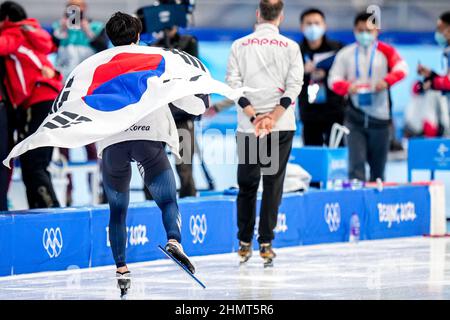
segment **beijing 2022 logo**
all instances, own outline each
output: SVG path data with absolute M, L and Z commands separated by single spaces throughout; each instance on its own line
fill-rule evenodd
M 205 215 L 204 214 L 202 215 L 192 215 L 190 218 L 190 232 L 193 237 L 192 241 L 194 244 L 198 243 L 202 244 L 204 242 L 207 232 L 207 220 Z
M 56 228 L 45 228 L 42 241 L 43 241 L 43 246 L 50 258 L 56 258 L 61 254 L 63 246 L 63 241 L 61 229 L 58 227 Z

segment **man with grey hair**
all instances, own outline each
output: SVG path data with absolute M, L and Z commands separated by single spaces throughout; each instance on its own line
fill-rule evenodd
M 259 233 L 260 255 L 265 261 L 265 266 L 270 266 L 275 255 L 271 246 L 277 221 L 278 211 L 282 196 L 284 179 L 288 160 L 296 127 L 294 110 L 296 97 L 300 94 L 303 81 L 303 64 L 299 46 L 293 41 L 281 35 L 278 28 L 283 19 L 283 0 L 261 0 L 256 15 L 258 23 L 253 33 L 235 41 L 232 46 L 228 64 L 226 80 L 229 85 L 234 88 L 245 86 L 261 89 L 257 92 L 249 93 L 237 100 L 238 120 L 237 139 L 239 163 L 238 168 L 238 178 L 239 192 L 237 200 L 238 222 L 238 237 L 240 244 L 238 253 L 242 262 L 246 262 L 252 255 L 252 242 L 256 217 L 256 206 L 257 192 L 261 177 L 263 174 L 263 190 L 259 224 Z

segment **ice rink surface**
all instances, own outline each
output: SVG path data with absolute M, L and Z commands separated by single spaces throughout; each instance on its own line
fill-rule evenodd
M 257 254 L 244 266 L 239 266 L 236 253 L 192 258 L 197 268 L 197 275 L 208 287 L 203 289 L 189 278 L 171 260 L 162 260 L 128 265 L 133 275 L 132 286 L 126 299 L 326 299 L 450 299 L 450 238 L 428 238 L 416 237 L 387 240 L 365 241 L 355 244 L 350 243 L 328 244 L 277 249 L 277 257 L 273 268 L 263 269 L 262 260 Z M 74 266 L 72 270 L 5 277 L 0 278 L 0 299 L 119 299 L 119 291 L 116 287 L 113 267 L 105 267 L 90 269 L 78 269 Z

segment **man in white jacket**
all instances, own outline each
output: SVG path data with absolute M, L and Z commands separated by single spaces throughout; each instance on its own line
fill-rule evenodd
M 256 88 L 261 91 L 250 93 L 238 99 L 238 120 L 237 139 L 239 163 L 238 168 L 238 178 L 239 192 L 237 201 L 238 223 L 240 246 L 238 253 L 243 263 L 251 257 L 251 242 L 253 237 L 256 214 L 256 203 L 257 191 L 261 176 L 263 173 L 263 191 L 259 227 L 260 256 L 270 264 L 275 256 L 271 246 L 277 221 L 278 209 L 281 200 L 284 177 L 296 127 L 294 110 L 296 97 L 300 94 L 303 81 L 303 62 L 298 44 L 280 34 L 278 27 L 283 19 L 283 2 L 279 0 L 261 0 L 257 12 L 257 25 L 253 33 L 234 42 L 229 59 L 226 79 L 228 84 L 234 88 L 245 86 Z

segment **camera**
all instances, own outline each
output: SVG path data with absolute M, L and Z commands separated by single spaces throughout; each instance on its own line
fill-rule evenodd
M 195 10 L 195 0 L 160 0 L 151 5 L 143 7 L 137 10 L 137 17 L 141 20 L 143 27 L 143 33 L 157 33 L 164 30 L 170 29 L 175 26 L 181 27 L 185 28 L 188 24 L 188 20 Z

